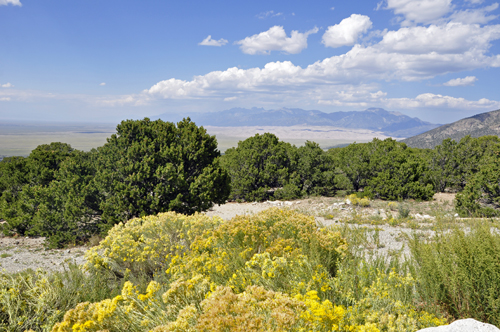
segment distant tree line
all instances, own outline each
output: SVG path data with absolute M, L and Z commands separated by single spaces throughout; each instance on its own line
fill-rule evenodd
M 6 157 L 0 163 L 0 219 L 5 220 L 4 232 L 47 237 L 49 245 L 56 247 L 71 242 L 84 241 L 94 234 L 104 234 L 115 224 L 136 217 L 171 211 L 189 214 L 206 210 L 227 200 L 252 201 L 291 199 L 316 195 L 331 196 L 355 193 L 360 196 L 390 200 L 431 200 L 435 192 L 457 191 L 456 209 L 463 216 L 500 216 L 500 140 L 496 135 L 477 138 L 465 137 L 459 142 L 448 139 L 434 149 L 416 149 L 391 139 L 352 144 L 345 147 L 322 150 L 317 143 L 308 141 L 304 146 L 298 147 L 281 141 L 273 134 L 256 135 L 238 143 L 237 147 L 229 149 L 221 156 L 214 136 L 208 135 L 203 127 L 198 127 L 188 118 L 176 124 L 146 118 L 143 120 L 125 120 L 118 125 L 116 134 L 112 135 L 103 146 L 88 152 L 79 151 L 64 143 L 41 144 L 26 157 Z
M 457 192 L 456 207 L 461 216 L 500 216 L 500 139 L 496 136 L 484 136 L 479 138 L 465 137 L 458 142 L 447 139 L 433 149 L 410 148 L 405 144 L 389 138 L 384 140 L 375 139 L 368 143 L 356 143 L 340 148 L 334 148 L 324 151 L 316 143 L 307 141 L 304 146 L 298 148 L 287 143 L 279 141 L 275 135 L 267 133 L 263 135 L 256 135 L 239 143 L 237 147 L 228 149 L 220 161 L 231 177 L 231 188 L 230 199 L 250 201 L 269 199 L 292 199 L 312 195 L 334 196 L 340 194 L 349 193 L 387 200 L 402 200 L 407 199 L 430 200 L 436 192 Z

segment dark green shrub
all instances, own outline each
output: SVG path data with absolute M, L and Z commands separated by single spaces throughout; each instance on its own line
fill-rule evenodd
M 398 210 L 399 216 L 397 216 L 401 219 L 405 219 L 408 218 L 410 214 L 410 209 L 405 205 L 401 204 L 398 206 Z
M 431 200 L 434 194 L 433 185 L 425 180 L 428 169 L 424 160 L 405 144 L 389 139 L 382 141 L 375 139 L 371 143 L 370 149 L 373 151 L 370 157 L 370 168 L 372 173 L 367 180 L 366 192 L 373 195 L 374 197 L 386 200 L 402 200 L 406 199 L 427 200 Z
M 103 199 L 99 206 L 102 211 L 102 220 L 109 227 L 118 222 L 137 217 L 169 211 L 191 214 L 209 209 L 214 203 L 223 204 L 229 195 L 230 178 L 224 169 L 219 164 L 220 153 L 217 149 L 217 142 L 214 136 L 210 136 L 203 127 L 198 127 L 188 118 L 176 124 L 160 120 L 152 121 L 147 118 L 141 120 L 123 120 L 117 127 L 117 133 L 111 136 L 105 145 L 98 149 L 96 165 L 95 185 Z
M 5 219 L 7 222 L 6 232 L 16 232 L 21 235 L 30 234 L 34 227 L 34 219 L 45 192 L 48 187 L 55 179 L 62 164 L 76 152 L 69 144 L 57 142 L 53 142 L 49 144 L 43 144 L 34 149 L 27 158 L 17 157 L 7 158 L 2 162 L 1 173 L 0 187 L 4 187 L 0 203 L 0 218 Z M 62 196 L 67 193 L 61 193 Z
M 287 184 L 295 166 L 297 158 L 296 153 L 296 148 L 288 143 L 282 142 L 273 134 L 267 133 L 262 135 L 256 134 L 256 135 L 238 143 L 238 147 L 234 148 L 228 149 L 222 159 L 222 165 L 228 172 L 231 178 L 231 191 L 230 198 L 234 200 L 239 199 L 244 199 L 248 201 L 256 201 L 269 198 L 271 194 L 270 189 L 280 188 Z
M 482 217 L 489 217 L 500 216 L 500 158 L 499 155 L 488 157 L 483 158 L 480 171 L 469 178 L 463 191 L 457 194 L 455 203 L 455 207 L 458 213 L 463 217 L 473 216 Z
M 287 184 L 283 186 L 285 187 L 279 189 L 275 191 L 273 196 L 275 199 L 282 200 L 290 200 L 300 198 L 302 195 L 300 188 L 293 184 Z
M 454 155 L 455 163 L 456 166 L 454 174 L 455 180 L 454 179 L 455 185 L 458 190 L 463 190 L 468 183 L 468 179 L 479 171 L 483 162 L 483 158 L 493 156 L 500 148 L 500 138 L 497 136 L 484 136 L 477 138 L 473 138 L 468 135 L 462 138 L 456 147 Z

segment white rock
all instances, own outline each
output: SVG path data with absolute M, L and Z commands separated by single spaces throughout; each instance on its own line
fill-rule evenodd
M 475 320 L 471 318 L 467 318 L 469 319 L 458 320 L 448 325 L 436 327 L 432 327 L 419 330 L 418 332 L 499 332 L 500 329 L 490 324 L 480 322 Z
M 301 201 L 297 201 L 297 202 L 294 203 L 296 204 L 301 204 Z
M 351 203 L 350 199 L 346 199 L 345 203 L 348 205 L 352 204 Z
M 290 206 L 294 204 L 292 203 L 294 202 L 286 201 L 283 203 L 287 206 Z
M 430 219 L 433 218 L 429 215 L 426 214 L 422 216 L 424 217 L 422 218 L 426 219 Z
M 421 219 L 424 217 L 418 213 L 417 214 L 416 213 L 414 217 L 417 219 Z
M 459 214 L 457 213 L 453 216 L 455 217 L 459 217 Z

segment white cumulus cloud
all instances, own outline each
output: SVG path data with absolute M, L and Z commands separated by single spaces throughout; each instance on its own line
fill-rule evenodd
M 386 45 L 375 45 L 367 47 L 355 45 L 350 51 L 344 54 L 330 57 L 312 64 L 304 68 L 295 65 L 289 61 L 268 63 L 262 68 L 241 69 L 236 67 L 230 68 L 224 71 L 215 71 L 202 75 L 196 76 L 191 80 L 181 80 L 173 78 L 159 82 L 143 93 L 153 98 L 181 99 L 200 98 L 227 98 L 236 94 L 266 96 L 273 93 L 286 98 L 292 93 L 305 98 L 312 98 L 325 99 L 321 97 L 335 86 L 348 85 L 360 85 L 366 82 L 383 80 L 388 81 L 418 81 L 449 73 L 474 70 L 479 68 L 500 67 L 500 55 L 489 56 L 479 49 L 474 48 L 458 53 L 440 53 L 433 51 L 426 53 L 396 52 L 387 49 Z
M 234 43 L 242 46 L 239 47 L 244 53 L 253 55 L 256 54 L 270 54 L 271 51 L 282 51 L 291 54 L 295 54 L 300 53 L 303 49 L 307 48 L 307 39 L 310 34 L 316 33 L 319 31 L 316 27 L 304 33 L 301 33 L 295 30 L 291 32 L 291 36 L 287 37 L 285 30 L 282 26 L 273 26 L 268 30 L 236 42 Z
M 107 83 L 103 82 L 98 85 L 102 86 L 105 86 L 106 84 Z
M 396 15 L 404 15 L 404 20 L 400 23 L 404 26 L 412 25 L 416 23 L 429 23 L 436 22 L 445 15 L 452 11 L 452 0 L 387 0 L 387 5 L 386 9 L 392 9 Z
M 21 0 L 0 0 L 0 5 L 8 5 L 10 4 L 16 6 L 22 6 L 21 2 L 19 1 Z
M 414 108 L 430 108 L 441 109 L 446 108 L 450 109 L 473 110 L 488 110 L 500 108 L 500 102 L 483 98 L 476 101 L 463 98 L 459 98 L 430 93 L 423 93 L 414 98 L 398 98 L 386 99 L 384 102 L 387 107 L 401 108 L 405 109 Z
M 9 83 L 2 84 L 1 87 L 5 88 L 9 88 L 14 86 L 12 84 L 8 82 Z
M 468 76 L 464 78 L 460 78 L 452 79 L 447 82 L 443 83 L 443 85 L 448 86 L 453 86 L 451 87 L 458 86 L 469 86 L 474 85 L 474 84 L 477 80 L 478 79 L 474 76 Z
M 498 15 L 489 15 L 489 13 L 499 8 L 499 3 L 493 3 L 492 5 L 480 8 L 472 9 L 467 9 L 459 11 L 454 12 L 450 17 L 451 20 L 455 22 L 461 22 L 467 24 L 475 24 L 473 23 L 482 24 L 486 24 L 494 19 L 498 18 Z
M 216 40 L 212 39 L 211 35 L 208 35 L 203 41 L 198 44 L 198 45 L 209 46 L 217 46 L 219 47 L 224 45 L 228 43 L 228 40 L 222 38 L 218 40 Z
M 439 54 L 460 54 L 472 50 L 479 52 L 485 52 L 489 47 L 491 41 L 500 39 L 500 25 L 493 25 L 481 27 L 476 24 L 466 24 L 452 22 L 442 25 L 431 25 L 427 27 L 417 26 L 419 27 L 402 28 L 398 30 L 387 32 L 379 44 L 380 48 L 389 52 L 420 54 L 435 52 Z
M 490 51 L 494 41 L 500 40 L 500 24 L 482 25 L 444 20 L 424 26 L 420 25 L 397 28 L 392 31 L 385 30 L 376 36 L 382 38 L 379 42 L 366 45 L 355 42 L 366 33 L 370 33 L 371 22 L 369 17 L 355 14 L 336 25 L 328 28 L 323 38 L 325 46 L 354 45 L 349 51 L 320 60 L 305 66 L 299 66 L 289 61 L 270 62 L 262 67 L 243 69 L 235 67 L 220 71 L 214 71 L 188 79 L 169 78 L 155 84 L 141 93 L 116 101 L 133 104 L 145 103 L 159 99 L 228 101 L 271 103 L 310 105 L 318 104 L 357 107 L 369 104 L 396 108 L 405 103 L 409 107 L 442 107 L 447 108 L 460 107 L 475 109 L 495 108 L 498 102 L 485 99 L 473 101 L 447 96 L 423 94 L 413 98 L 390 98 L 376 82 L 407 81 L 422 81 L 440 76 L 468 72 L 478 69 L 500 68 L 500 55 Z M 266 31 L 237 42 L 244 53 L 252 54 L 269 54 L 272 50 L 296 54 L 306 47 L 308 34 L 318 32 L 317 28 L 304 33 L 294 31 L 288 38 L 283 27 L 275 26 Z M 477 79 L 473 76 L 446 81 L 446 86 L 472 85 Z
M 362 34 L 368 31 L 372 26 L 372 22 L 368 16 L 356 14 L 353 14 L 348 18 L 343 19 L 340 23 L 333 26 L 328 27 L 322 38 L 322 42 L 325 46 L 334 48 L 344 46 L 350 45 L 354 45 Z

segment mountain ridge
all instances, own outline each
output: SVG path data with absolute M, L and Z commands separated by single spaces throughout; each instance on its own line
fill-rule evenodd
M 297 108 L 284 108 L 268 110 L 254 107 L 250 109 L 242 108 L 234 108 L 217 112 L 203 113 L 193 114 L 190 118 L 199 125 L 208 126 L 228 127 L 251 126 L 291 126 L 298 125 L 327 126 L 354 129 L 367 129 L 383 133 L 388 136 L 399 137 L 403 138 L 416 135 L 437 127 L 441 125 L 420 120 L 419 118 L 413 118 L 398 112 L 391 112 L 381 108 L 369 108 L 363 111 L 355 111 L 326 113 L 318 110 L 305 110 Z M 166 121 L 172 121 L 173 114 L 163 113 L 151 119 L 156 119 L 160 118 Z
M 481 113 L 433 129 L 415 136 L 407 138 L 401 141 L 411 147 L 424 148 L 433 148 L 441 143 L 445 138 L 450 138 L 458 142 L 462 138 L 469 134 L 472 137 L 479 137 L 489 135 L 493 135 L 500 136 L 500 109 L 498 110 Z

